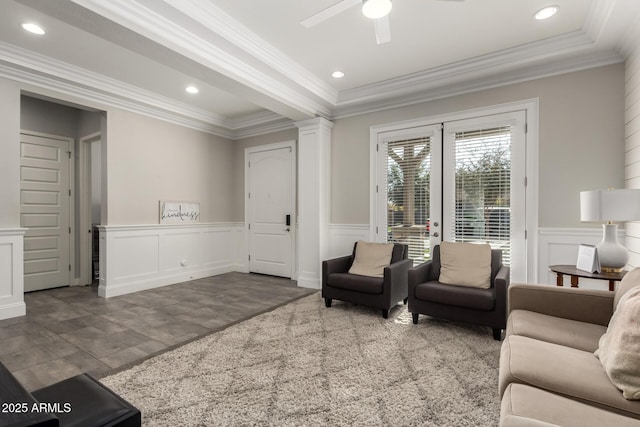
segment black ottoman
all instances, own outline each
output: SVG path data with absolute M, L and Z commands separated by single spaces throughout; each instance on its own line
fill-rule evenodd
M 32 392 L 32 394 L 38 402 L 48 404 L 58 408 L 55 414 L 59 420 L 59 426 L 64 427 L 95 427 L 104 426 L 137 427 L 141 426 L 141 414 L 139 410 L 103 385 L 88 374 L 82 374 Z

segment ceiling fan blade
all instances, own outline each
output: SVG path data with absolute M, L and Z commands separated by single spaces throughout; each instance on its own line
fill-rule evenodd
M 360 0 L 343 0 L 321 11 L 302 21 L 301 20 L 301 25 L 306 28 L 310 28 L 340 13 L 363 2 Z
M 383 44 L 388 42 L 391 40 L 389 15 L 387 15 L 383 17 L 374 20 L 374 25 L 376 37 L 377 44 Z

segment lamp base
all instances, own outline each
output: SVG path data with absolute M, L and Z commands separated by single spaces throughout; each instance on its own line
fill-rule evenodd
M 601 266 L 601 272 L 620 272 L 625 266 L 628 260 L 628 250 L 618 242 L 617 234 L 618 224 L 603 224 L 603 239 L 597 246 L 598 256 Z

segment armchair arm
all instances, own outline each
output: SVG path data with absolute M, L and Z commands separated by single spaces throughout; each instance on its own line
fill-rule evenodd
M 342 273 L 346 273 L 350 269 L 352 262 L 352 256 L 350 255 L 323 261 L 323 274 Z
M 495 278 L 494 277 L 493 286 L 495 290 L 496 303 L 495 301 L 496 312 L 500 317 L 506 327 L 508 298 L 508 291 L 510 283 L 510 268 L 506 266 L 502 265 Z
M 385 283 L 388 281 L 395 283 L 402 281 L 406 286 L 407 280 L 407 273 L 412 265 L 413 261 L 410 259 L 405 259 L 394 263 L 384 268 L 384 277 Z
M 614 293 L 608 291 L 572 288 L 557 287 L 549 285 L 527 284 L 513 284 L 509 289 L 509 312 L 518 309 L 532 311 L 548 315 L 607 326 L 613 313 L 613 303 Z
M 399 300 L 407 298 L 408 286 L 407 282 L 408 278 L 408 272 L 414 261 L 410 259 L 405 259 L 394 263 L 384 268 L 384 276 L 383 293 L 389 294 L 391 303 Z
M 409 295 L 413 295 L 413 291 L 418 284 L 428 281 L 431 273 L 432 261 L 428 261 L 408 270 L 408 287 Z

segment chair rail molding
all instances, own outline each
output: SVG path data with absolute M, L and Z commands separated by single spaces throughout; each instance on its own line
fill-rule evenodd
M 26 306 L 24 302 L 24 235 L 28 229 L 22 228 L 0 228 L 0 320 L 26 315 Z
M 247 272 L 246 257 L 244 223 L 204 223 L 184 225 L 157 225 L 99 226 L 100 272 L 98 294 L 106 298 L 234 271 Z

